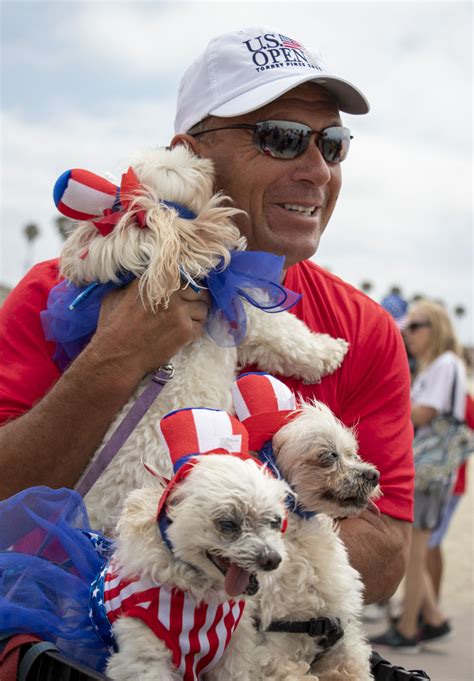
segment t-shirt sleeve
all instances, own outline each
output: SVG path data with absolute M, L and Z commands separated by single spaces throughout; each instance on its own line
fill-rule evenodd
M 56 283 L 57 269 L 53 264 L 43 263 L 33 268 L 9 295 L 0 310 L 0 423 L 16 418 L 29 410 L 36 402 L 42 398 L 60 376 L 59 371 L 52 359 L 54 344 L 45 340 L 40 318 L 40 311 L 45 309 L 50 288 Z
M 413 386 L 412 397 L 412 404 L 419 406 L 431 407 L 439 412 L 449 412 L 451 405 L 452 386 L 457 368 L 453 360 L 451 362 L 449 357 L 439 357 L 425 372 L 421 373 L 415 381 Z
M 389 315 L 381 312 L 363 325 L 352 348 L 350 389 L 346 392 L 341 409 L 341 417 L 344 422 L 355 427 L 359 443 L 359 452 L 362 458 L 376 465 L 380 473 L 380 485 L 384 495 L 376 502 L 381 512 L 396 518 L 413 521 L 414 470 L 412 449 L 413 433 L 410 403 L 410 377 L 406 352 L 400 332 Z

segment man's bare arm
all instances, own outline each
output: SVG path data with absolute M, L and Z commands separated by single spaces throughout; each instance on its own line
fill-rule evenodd
M 5 498 L 31 485 L 73 486 L 100 443 L 115 415 L 131 396 L 143 376 L 169 360 L 185 345 L 201 334 L 208 310 L 206 296 L 187 289 L 174 293 L 167 309 L 160 309 L 155 313 L 145 309 L 138 297 L 136 282 L 125 289 L 109 295 L 102 306 L 97 332 L 89 344 L 44 398 L 27 413 L 0 428 L 0 498 Z
M 394 593 L 406 570 L 411 534 L 411 524 L 407 522 L 393 518 L 385 514 L 377 515 L 371 511 L 366 510 L 358 518 L 347 518 L 340 521 L 340 535 L 348 550 L 350 562 L 359 572 L 365 585 L 365 603 L 380 602 L 386 600 Z

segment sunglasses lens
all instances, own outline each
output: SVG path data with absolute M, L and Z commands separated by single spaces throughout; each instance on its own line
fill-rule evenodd
M 261 151 L 275 158 L 292 159 L 304 153 L 309 145 L 313 131 L 306 125 L 289 121 L 266 121 L 257 123 L 254 135 L 254 142 Z M 318 147 L 327 162 L 338 163 L 345 159 L 349 149 L 351 136 L 349 128 L 339 127 L 330 127 L 316 134 Z
M 255 142 L 259 149 L 265 153 L 275 158 L 292 159 L 303 153 L 307 148 L 309 144 L 311 136 L 311 129 L 303 124 L 293 123 L 289 121 L 268 121 L 256 124 L 255 137 Z
M 340 163 L 346 158 L 349 150 L 351 136 L 349 129 L 342 127 L 330 127 L 323 131 L 319 141 L 319 148 L 325 160 L 332 163 Z

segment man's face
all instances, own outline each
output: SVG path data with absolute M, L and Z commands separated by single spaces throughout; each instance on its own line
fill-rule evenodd
M 241 232 L 247 238 L 249 250 L 262 250 L 286 256 L 286 267 L 315 254 L 321 236 L 334 209 L 341 183 L 341 172 L 339 164 L 325 162 L 317 146 L 313 135 L 308 149 L 295 159 L 279 159 L 263 154 L 253 146 L 251 132 L 233 129 L 210 133 L 212 140 L 205 135 L 193 139 L 193 147 L 200 156 L 212 159 L 216 172 L 216 187 L 233 199 L 235 206 L 245 211 L 245 215 L 238 216 L 236 220 Z M 287 120 L 303 123 L 318 131 L 330 126 L 341 125 L 338 108 L 326 91 L 313 83 L 305 83 L 258 110 L 235 118 L 213 118 L 211 127 L 236 123 L 253 123 L 266 120 Z M 301 212 L 298 208 L 312 209 L 311 214 Z

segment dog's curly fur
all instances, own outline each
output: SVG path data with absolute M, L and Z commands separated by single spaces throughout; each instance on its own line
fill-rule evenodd
M 289 489 L 286 483 L 273 477 L 254 461 L 220 454 L 208 454 L 193 467 L 188 476 L 173 489 L 167 501 L 170 524 L 167 532 L 173 546 L 173 553 L 166 547 L 157 526 L 156 513 L 163 488 L 156 482 L 149 482 L 147 486 L 132 492 L 128 495 L 118 526 L 117 548 L 113 558 L 119 574 L 124 579 L 137 576 L 158 584 L 164 583 L 186 591 L 199 603 L 219 603 L 229 599 L 225 577 L 214 561 L 238 566 L 247 572 L 258 576 L 258 581 L 264 582 L 271 569 L 280 570 L 279 559 L 285 559 L 286 551 L 280 527 L 286 513 L 285 499 Z M 182 678 L 173 665 L 170 649 L 141 621 L 128 617 L 121 617 L 112 625 L 120 651 L 108 659 L 107 674 L 114 681 L 156 681 L 176 681 Z M 253 681 L 255 634 L 247 604 L 240 622 L 225 655 L 206 676 L 207 681 Z M 236 523 L 237 530 L 232 534 L 222 529 L 221 521 Z M 274 558 L 269 567 L 267 557 L 271 554 Z
M 301 405 L 296 417 L 285 424 L 273 437 L 273 447 L 279 469 L 296 494 L 302 510 L 317 513 L 307 519 L 291 513 L 285 541 L 289 559 L 260 591 L 258 605 L 262 645 L 266 655 L 259 663 L 263 669 L 263 678 L 279 681 L 310 679 L 322 681 L 369 681 L 372 677 L 369 664 L 370 650 L 360 626 L 363 586 L 358 573 L 349 563 L 346 549 L 338 535 L 336 518 L 358 515 L 379 494 L 377 469 L 360 459 L 355 433 L 340 422 L 326 405 L 316 402 Z M 320 617 L 338 617 L 345 632 L 341 640 L 325 652 L 317 662 L 311 663 L 321 650 L 315 639 L 306 634 L 265 632 L 272 620 L 306 620 Z
M 61 273 L 77 285 L 117 280 L 117 272 L 129 271 L 139 278 L 142 302 L 153 309 L 167 304 L 171 296 L 181 285 L 179 265 L 194 279 L 201 279 L 223 258 L 228 263 L 230 250 L 245 248 L 245 242 L 231 220 L 238 212 L 224 195 L 213 194 L 213 175 L 211 162 L 197 157 L 182 145 L 171 150 L 157 149 L 145 152 L 132 163 L 143 189 L 109 235 L 102 236 L 92 222 L 81 222 L 65 244 L 61 259 Z M 115 527 L 126 493 L 143 485 L 145 474 L 139 458 L 144 455 L 163 475 L 171 475 L 171 464 L 157 437 L 157 424 L 161 416 L 172 410 L 190 405 L 231 410 L 231 388 L 237 367 L 257 364 L 261 370 L 301 378 L 308 382 L 316 382 L 339 367 L 348 347 L 346 341 L 323 334 L 314 334 L 296 317 L 287 312 L 269 315 L 247 304 L 248 332 L 243 344 L 237 348 L 218 347 L 206 334 L 177 353 L 173 360 L 175 374 L 85 499 L 91 519 L 96 527 L 108 531 Z M 132 397 L 117 415 L 104 438 L 105 443 L 152 378 L 146 376 Z M 160 199 L 177 202 L 196 213 L 196 219 L 188 220 L 178 217 L 177 212 L 160 203 Z M 138 211 L 146 211 L 146 228 L 138 228 L 134 220 Z

